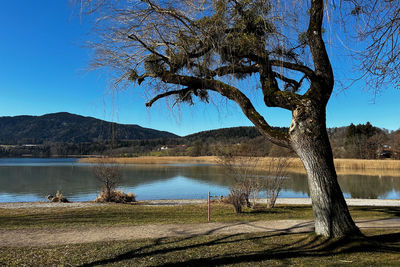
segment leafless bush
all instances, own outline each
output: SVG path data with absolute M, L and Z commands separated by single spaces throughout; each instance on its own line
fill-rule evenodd
M 115 189 L 121 181 L 122 175 L 121 169 L 119 165 L 114 162 L 108 160 L 103 157 L 98 164 L 93 168 L 93 172 L 96 178 L 100 181 L 102 185 L 102 189 L 101 198 L 106 202 L 110 202 L 112 199 L 112 194 L 115 190 Z
M 220 148 L 217 149 L 218 160 L 218 164 L 226 170 L 234 179 L 234 184 L 230 188 L 230 193 L 227 200 L 233 205 L 236 213 L 240 213 L 242 210 L 242 206 L 246 204 L 249 207 L 254 206 L 259 190 L 259 182 L 255 179 L 256 173 L 256 167 L 258 163 L 258 158 L 254 156 L 255 154 L 250 151 L 247 151 L 246 156 L 241 156 L 239 151 L 235 147 L 231 148 Z M 249 202 L 252 198 L 253 203 Z
M 265 191 L 267 198 L 267 207 L 272 208 L 274 207 L 277 199 L 284 183 L 287 178 L 288 173 L 287 169 L 290 163 L 290 160 L 286 158 L 275 158 L 270 161 L 269 160 L 266 176 L 260 179 L 260 184 L 263 191 Z
M 135 202 L 136 200 L 136 195 L 132 193 L 131 192 L 127 194 L 121 191 L 116 190 L 112 190 L 108 196 L 108 193 L 107 192 L 103 190 L 100 194 L 95 200 L 95 202 L 101 202 L 99 203 L 107 202 L 124 203 Z
M 234 208 L 235 212 L 237 214 L 242 212 L 242 208 L 245 203 L 246 205 L 246 198 L 244 193 L 241 189 L 243 188 L 239 187 L 236 187 L 234 186 L 230 188 L 230 194 L 229 194 L 227 199 L 228 203 L 232 204 Z

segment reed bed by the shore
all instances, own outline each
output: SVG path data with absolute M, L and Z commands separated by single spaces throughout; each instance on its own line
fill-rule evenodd
M 400 160 L 392 160 L 388 159 L 376 160 L 354 159 L 335 159 L 335 164 L 336 168 L 343 169 L 371 169 L 392 170 L 400 170 Z
M 200 164 L 198 163 L 209 164 L 213 164 L 217 163 L 217 157 L 213 156 L 202 156 L 198 157 L 180 156 L 142 156 L 140 157 L 124 157 L 118 158 L 120 157 L 100 158 L 85 158 L 79 159 L 79 162 L 84 163 L 97 163 L 104 162 L 104 160 L 119 164 L 172 164 L 189 163 Z
M 379 175 L 400 176 L 400 160 L 376 160 L 354 159 L 335 159 L 334 161 L 338 174 L 362 174 Z M 197 164 L 217 164 L 219 158 L 215 156 L 202 156 L 198 157 L 180 156 L 167 156 L 163 157 L 151 156 L 144 156 L 142 157 L 118 158 L 109 158 L 105 159 L 118 164 L 191 164 L 189 163 Z M 303 165 L 299 158 L 290 158 L 289 171 L 298 172 L 305 172 Z M 277 162 L 276 158 L 268 157 L 258 158 L 258 165 L 261 169 L 264 166 L 269 166 L 270 162 Z M 79 162 L 86 163 L 98 163 L 102 161 L 104 162 L 104 158 L 84 158 L 79 160 Z
M 336 171 L 339 175 L 366 175 L 389 176 L 400 176 L 400 160 L 377 160 L 355 159 L 334 159 Z M 299 158 L 289 158 L 290 162 L 288 168 L 289 172 L 301 173 L 305 173 L 305 170 L 301 161 Z M 269 165 L 271 161 L 277 162 L 275 158 L 266 157 L 259 160 L 258 166 L 262 168 Z

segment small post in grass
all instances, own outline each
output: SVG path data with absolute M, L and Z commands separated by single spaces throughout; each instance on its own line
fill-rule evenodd
M 208 223 L 210 220 L 210 192 L 208 192 Z

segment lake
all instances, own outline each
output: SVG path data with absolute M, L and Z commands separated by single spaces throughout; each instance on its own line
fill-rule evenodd
M 78 163 L 75 159 L 38 159 L 25 158 L 21 159 L 0 159 L 0 202 L 46 201 L 45 196 L 49 194 L 55 194 L 58 189 L 71 201 L 87 201 L 94 200 L 101 189 L 101 185 L 94 176 L 92 171 L 93 165 L 89 164 Z M 124 165 L 122 169 L 123 178 L 119 189 L 125 192 L 132 192 L 137 195 L 137 200 L 162 199 L 206 199 L 209 190 L 213 196 L 229 195 L 229 186 L 233 183 L 233 179 L 228 176 L 225 171 L 216 166 L 204 164 L 191 164 L 139 165 Z M 400 199 L 400 177 L 356 175 L 339 175 L 339 182 L 346 198 L 365 198 Z M 290 173 L 282 191 L 279 197 L 308 197 L 308 186 L 305 174 Z

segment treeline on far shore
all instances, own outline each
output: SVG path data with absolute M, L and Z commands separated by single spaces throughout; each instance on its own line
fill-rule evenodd
M 111 140 L 100 142 L 65 143 L 57 142 L 45 142 L 37 144 L 18 144 L 10 145 L 4 144 L 0 145 L 0 157 L 76 157 L 92 155 L 106 155 L 120 157 L 155 156 L 213 156 L 218 154 L 221 149 L 232 149 L 237 155 L 268 156 L 294 156 L 294 152 L 289 149 L 279 147 L 265 140 L 254 127 L 235 127 L 201 132 L 183 137 L 134 140 Z M 400 159 L 400 130 L 390 131 L 373 126 L 369 123 L 328 129 L 333 152 L 335 158 L 349 158 L 372 159 L 387 158 Z M 287 128 L 277 128 L 286 132 Z

